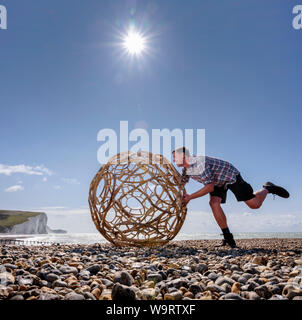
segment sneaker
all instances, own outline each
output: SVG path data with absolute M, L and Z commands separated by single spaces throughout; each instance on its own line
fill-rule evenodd
M 232 248 L 238 247 L 237 246 L 234 239 L 232 234 L 231 234 L 226 237 L 228 238 L 223 239 L 221 243 L 218 245 L 214 247 L 220 247 L 228 245 Z
M 283 198 L 289 198 L 289 194 L 288 191 L 281 187 L 274 184 L 270 182 L 266 182 L 262 187 L 268 190 L 268 193 L 273 193 L 271 194 L 277 195 Z

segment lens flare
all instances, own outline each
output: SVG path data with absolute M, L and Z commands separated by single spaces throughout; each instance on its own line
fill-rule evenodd
M 145 49 L 145 45 L 146 41 L 142 35 L 141 35 L 137 32 L 131 29 L 125 37 L 123 43 L 124 47 L 130 55 L 140 55 Z

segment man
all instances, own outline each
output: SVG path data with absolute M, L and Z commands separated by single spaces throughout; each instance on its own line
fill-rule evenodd
M 266 182 L 261 190 L 254 192 L 252 187 L 241 176 L 240 171 L 230 163 L 226 161 L 212 157 L 204 156 L 191 156 L 189 150 L 183 146 L 172 151 L 173 157 L 173 162 L 179 167 L 183 167 L 182 180 L 184 184 L 188 182 L 190 178 L 202 183 L 206 186 L 194 193 L 184 195 L 182 200 L 185 205 L 193 199 L 201 197 L 210 194 L 210 205 L 215 219 L 222 231 L 224 237 L 221 246 L 228 245 L 232 247 L 237 247 L 233 237 L 228 228 L 226 217 L 222 208 L 221 204 L 226 202 L 227 190 L 230 189 L 234 194 L 238 201 L 243 201 L 252 209 L 260 208 L 268 193 L 285 198 L 289 198 L 289 194 L 285 189 L 270 182 Z

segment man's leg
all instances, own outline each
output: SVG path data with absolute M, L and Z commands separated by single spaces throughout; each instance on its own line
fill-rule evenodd
M 240 174 L 236 177 L 236 182 L 228 187 L 235 195 L 237 200 L 240 201 L 244 201 L 251 209 L 255 209 L 260 208 L 266 197 L 269 192 L 265 186 L 260 190 L 256 192 L 255 193 L 252 187 L 252 186 L 243 179 Z
M 266 198 L 267 194 L 268 194 L 268 190 L 264 188 L 262 188 L 262 189 L 254 193 L 255 197 L 249 200 L 248 200 L 244 202 L 252 209 L 256 209 L 260 208 L 262 204 Z
M 236 247 L 236 244 L 233 238 L 233 236 L 230 232 L 228 227 L 226 217 L 223 210 L 220 205 L 222 200 L 220 197 L 210 195 L 210 205 L 214 216 L 217 223 L 221 229 L 223 233 L 224 239 L 221 245 L 222 246 L 228 244 L 232 247 Z
M 280 186 L 278 186 L 270 182 L 266 182 L 263 186 L 264 187 L 260 190 L 254 193 L 255 197 L 249 200 L 245 201 L 245 202 L 250 208 L 255 209 L 260 208 L 262 204 L 266 198 L 267 194 L 271 193 L 272 194 L 277 195 L 283 198 L 287 198 L 290 196 L 287 190 Z
M 227 228 L 227 222 L 226 217 L 222 208 L 221 207 L 221 198 L 216 196 L 210 196 L 210 201 L 209 203 L 213 213 L 215 219 L 220 228 L 223 229 Z

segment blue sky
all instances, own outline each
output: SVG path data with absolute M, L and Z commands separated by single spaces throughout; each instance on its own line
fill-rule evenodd
M 269 196 L 262 207 L 254 212 L 243 203 L 237 203 L 230 191 L 224 209 L 236 231 L 302 231 L 302 215 L 300 203 L 301 188 L 301 69 L 302 29 L 296 31 L 292 26 L 292 8 L 299 2 L 278 0 L 178 1 L 173 0 L 155 1 L 39 0 L 0 0 L 0 4 L 5 5 L 8 12 L 8 30 L 0 30 L 0 151 L 0 197 L 1 209 L 42 210 L 48 213 L 51 227 L 63 227 L 71 231 L 95 231 L 89 215 L 87 199 L 90 181 L 99 168 L 97 153 L 100 144 L 97 140 L 97 132 L 105 127 L 119 131 L 120 120 L 128 120 L 130 131 L 143 122 L 149 133 L 153 129 L 206 129 L 206 154 L 232 162 L 240 171 L 243 177 L 256 191 L 268 180 L 287 187 L 292 197 L 286 200 Z M 122 54 L 118 36 L 130 25 L 144 31 L 149 38 L 150 51 L 139 59 L 130 59 Z M 212 219 L 207 196 L 190 202 L 186 232 L 220 231 Z M 190 194 L 203 186 L 193 181 L 186 188 Z

